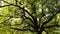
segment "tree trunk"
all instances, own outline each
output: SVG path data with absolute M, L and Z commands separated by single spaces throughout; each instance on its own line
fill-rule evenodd
M 42 31 L 38 31 L 37 34 L 42 34 Z

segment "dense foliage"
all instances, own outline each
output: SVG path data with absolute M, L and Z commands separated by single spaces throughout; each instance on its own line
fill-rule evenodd
M 60 4 L 59 6 L 60 2 L 57 0 L 5 0 L 1 1 L 2 5 L 1 3 L 0 10 L 0 34 L 60 34 Z

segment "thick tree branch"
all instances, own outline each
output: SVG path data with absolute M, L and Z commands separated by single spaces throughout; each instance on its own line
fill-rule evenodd
M 45 34 L 49 34 L 47 30 L 46 32 L 45 28 L 44 31 L 47 33 Z
M 56 15 L 56 14 L 60 13 L 60 8 L 59 11 L 55 11 L 51 17 L 46 21 L 42 23 L 42 26 L 51 21 Z
M 39 19 L 39 21 L 41 21 L 41 20 L 45 15 L 44 16 L 44 11 L 43 10 L 45 9 L 42 8 L 42 15 Z M 46 1 L 42 4 L 42 7 L 44 6 L 47 1 L 48 0 L 44 0 Z M 40 22 L 39 24 L 40 27 Z
M 53 25 L 44 27 L 42 28 L 49 28 L 56 27 L 60 27 L 60 25 Z
M 59 10 L 54 12 L 53 14 L 47 21 L 43 22 L 42 23 L 42 24 L 40 28 L 41 29 L 40 32 L 41 34 L 44 28 L 44 25 L 51 21 L 56 15 L 56 14 L 60 13 L 60 8 Z
M 20 31 L 28 31 L 28 30 L 32 32 L 34 31 L 30 29 L 24 29 L 14 28 L 10 28 L 12 29 Z
M 0 6 L 0 8 L 8 6 L 14 6 L 19 8 L 20 9 L 24 10 L 26 12 L 33 18 L 33 15 L 32 15 L 28 12 L 29 11 L 24 8 L 17 5 L 12 4 L 5 1 L 3 2 L 5 2 L 9 4 L 9 5 Z
M 24 16 L 27 20 L 28 18 L 33 24 L 33 20 L 31 18 Z

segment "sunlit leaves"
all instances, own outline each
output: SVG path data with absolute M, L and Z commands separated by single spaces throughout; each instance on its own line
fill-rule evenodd
M 58 13 L 55 18 L 55 17 L 51 21 L 48 21 L 52 14 L 53 15 L 53 13 L 55 13 L 55 11 L 57 11 L 58 8 L 57 8 L 57 5 L 55 0 L 17 0 L 17 2 L 16 2 L 16 0 L 4 0 L 7 1 L 8 1 L 3 3 L 4 5 L 8 5 L 10 2 L 11 4 L 15 5 L 15 6 L 7 6 L 1 9 L 1 11 L 0 11 L 0 16 L 2 16 L 0 17 L 0 21 L 2 24 L 3 25 L 1 29 L 3 30 L 2 28 L 6 29 L 5 31 L 9 34 L 25 34 L 25 33 L 32 34 L 32 32 L 31 33 L 27 31 L 23 33 L 23 31 L 19 31 L 18 32 L 16 30 L 10 30 L 11 28 L 10 27 L 18 28 L 21 29 L 24 28 L 25 26 L 28 26 L 28 27 L 25 27 L 29 29 L 34 29 L 35 24 L 34 23 L 35 23 L 35 21 L 38 23 L 37 25 L 39 25 L 39 24 L 42 25 L 42 23 L 45 23 L 45 21 L 48 21 L 48 23 L 43 26 L 50 26 L 50 25 L 53 25 L 56 24 L 56 22 L 58 22 L 58 24 L 60 24 L 60 21 L 59 21 L 60 20 L 59 17 L 60 17 L 60 15 Z M 54 31 L 54 29 L 56 27 L 50 28 L 52 30 L 46 29 L 48 31 L 49 30 L 49 34 L 50 32 L 53 33 L 53 32 L 50 31 Z M 9 18 L 10 16 L 13 16 L 10 18 L 10 20 L 4 21 Z M 7 29 L 7 27 L 9 26 L 9 28 Z M 15 6 L 17 6 L 16 8 Z M 20 7 L 22 7 L 21 9 Z M 33 15 L 31 16 L 31 15 Z M 37 17 L 35 18 L 35 17 Z M 29 19 L 29 18 L 31 18 Z M 16 4 L 17 3 L 17 4 Z M 18 8 L 19 7 L 19 8 Z M 27 17 L 27 18 L 26 17 Z M 36 20 L 35 20 L 36 19 Z M 30 25 L 30 26 L 29 26 Z M 7 27 L 6 27 L 7 26 Z M 40 27 L 40 26 L 39 26 Z M 10 28 L 10 29 L 9 28 Z M 11 33 L 10 33 L 11 32 Z M 22 32 L 22 33 L 21 33 Z

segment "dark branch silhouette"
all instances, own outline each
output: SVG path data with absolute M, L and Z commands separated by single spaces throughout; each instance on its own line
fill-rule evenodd
M 44 30 L 47 34 L 49 34 L 48 31 Z
M 45 28 L 49 28 L 56 27 L 60 27 L 60 25 L 53 25 L 44 27 Z
M 14 28 L 10 28 L 12 29 L 20 31 L 28 31 L 35 32 L 33 30 L 29 29 L 24 29 Z

